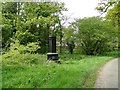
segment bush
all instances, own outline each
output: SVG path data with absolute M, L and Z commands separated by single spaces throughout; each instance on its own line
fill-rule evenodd
M 38 64 L 42 63 L 46 61 L 46 56 L 45 55 L 33 54 L 28 53 L 24 54 L 21 54 L 17 53 L 12 56 L 9 55 L 9 53 L 7 53 L 3 55 L 2 60 L 2 65 L 6 65 L 4 66 L 8 65 L 6 66 L 10 65 L 14 65 L 12 66 L 17 65 L 31 65 Z M 7 56 L 7 57 L 6 58 L 6 56 Z M 8 56 L 9 56 L 9 57 L 8 58 Z
M 89 17 L 91 18 L 86 18 L 77 20 L 77 22 L 75 24 L 77 28 L 76 28 L 78 31 L 77 37 L 78 39 L 78 44 L 80 47 L 80 51 L 85 54 L 90 55 L 95 55 L 100 54 L 104 52 L 112 50 L 113 46 L 114 46 L 113 43 L 111 43 L 113 39 L 116 39 L 115 33 L 116 35 L 115 29 L 112 25 L 105 21 L 101 18 L 97 17 Z
M 2 59 L 3 65 L 15 65 L 22 64 L 20 65 L 25 64 L 36 64 L 40 62 L 40 60 L 44 58 L 42 58 L 40 59 L 39 55 L 34 53 L 36 52 L 35 51 L 40 48 L 41 47 L 39 47 L 37 42 L 28 43 L 25 47 L 25 45 L 20 45 L 19 40 L 16 40 L 10 44 L 10 50 L 4 54 L 3 55 Z
M 13 41 L 10 45 L 10 49 L 8 53 L 14 53 L 15 55 L 15 51 L 17 53 L 23 54 L 26 53 L 32 53 L 30 54 L 35 53 L 35 51 L 37 51 L 40 47 L 38 44 L 40 43 L 36 42 L 29 43 L 26 45 L 21 45 L 19 41 L 20 40 L 13 40 Z

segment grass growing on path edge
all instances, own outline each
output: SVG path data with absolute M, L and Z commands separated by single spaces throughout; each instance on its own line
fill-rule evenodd
M 108 62 L 111 60 L 113 60 L 113 57 L 105 57 L 101 58 L 103 60 L 103 62 L 99 62 L 101 63 L 97 66 L 96 66 L 94 71 L 90 73 L 88 77 L 87 77 L 85 82 L 83 86 L 83 88 L 93 88 L 98 75 L 99 75 L 99 72 L 102 67 Z
M 59 65 L 55 63 L 50 63 L 46 62 L 46 56 L 42 55 L 35 55 L 35 60 L 39 59 L 37 60 L 39 61 L 34 61 L 38 63 L 39 64 L 35 64 L 29 65 L 30 64 L 16 65 L 8 65 L 8 62 L 6 66 L 5 64 L 7 60 L 5 62 L 2 69 L 2 87 L 5 88 L 43 88 L 88 88 L 92 88 L 94 85 L 96 79 L 97 73 L 97 72 L 100 68 L 102 66 L 108 61 L 114 58 L 110 56 L 91 56 L 83 57 L 78 54 L 75 55 L 65 56 L 60 58 L 62 63 L 63 64 Z M 32 63 L 34 60 L 34 56 L 32 56 L 33 60 Z M 23 62 L 25 60 L 22 60 L 22 64 Z M 15 58 L 18 59 L 20 58 Z M 20 60 L 15 60 L 18 61 Z M 27 59 L 29 59 L 28 57 Z M 42 60 L 44 61 L 41 61 Z

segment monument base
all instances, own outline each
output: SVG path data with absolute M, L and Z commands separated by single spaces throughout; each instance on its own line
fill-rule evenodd
M 58 53 L 47 53 L 47 60 L 58 60 Z

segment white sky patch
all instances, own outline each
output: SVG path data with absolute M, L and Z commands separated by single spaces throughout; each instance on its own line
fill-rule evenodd
M 69 21 L 73 21 L 75 17 L 76 18 L 82 18 L 87 17 L 98 16 L 101 14 L 95 9 L 97 6 L 99 1 L 97 0 L 58 0 L 65 3 L 66 5 L 65 6 L 68 10 L 69 11 L 64 11 L 63 14 L 69 17 L 71 17 Z

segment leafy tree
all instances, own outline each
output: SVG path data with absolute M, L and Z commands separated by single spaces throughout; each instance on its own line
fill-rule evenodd
M 119 18 L 117 14 L 118 14 L 117 5 L 114 5 L 114 7 L 108 11 L 108 12 L 105 17 L 105 21 L 106 20 L 111 23 L 113 24 L 113 25 L 116 29 L 115 33 L 116 31 L 116 35 L 114 36 L 117 36 L 113 38 L 114 48 L 117 48 L 118 46 L 118 26 L 119 28 L 118 23 L 118 18 Z
M 33 27 L 31 27 L 31 31 L 33 31 L 33 29 L 35 30 L 36 29 L 37 32 L 35 32 L 37 33 L 31 32 L 35 34 L 36 37 L 37 35 L 39 39 L 37 40 L 40 41 L 41 50 L 39 51 L 43 51 L 46 52 L 47 50 L 48 44 L 47 46 L 48 42 L 48 38 L 49 34 L 56 34 L 58 31 L 56 27 L 57 23 L 59 26 L 59 14 L 61 14 L 61 11 L 64 10 L 64 5 L 63 3 L 59 3 L 53 2 L 55 3 L 39 3 L 36 5 L 35 6 L 33 5 L 37 3 L 26 3 L 29 4 L 33 4 L 32 6 L 34 6 L 33 8 L 34 12 L 31 14 L 29 15 L 32 15 L 34 17 L 33 20 L 31 18 L 31 21 L 33 21 L 33 23 L 37 24 L 32 26 L 35 26 L 39 25 L 38 26 L 37 28 L 35 27 L 35 29 Z M 28 6 L 30 5 L 26 5 L 26 9 Z M 38 5 L 38 8 L 35 7 Z M 28 10 L 27 10 L 25 11 L 30 11 Z M 31 9 L 30 7 L 29 9 Z M 37 15 L 37 19 L 36 17 Z
M 2 26 L 1 24 L 2 28 L 2 47 L 8 46 L 10 44 L 9 41 L 11 37 L 12 37 L 14 33 L 16 28 L 15 29 L 16 16 L 18 11 L 17 7 L 17 3 L 15 2 L 11 3 L 9 2 L 5 2 L 7 3 L 2 3 Z
M 68 26 L 67 28 L 63 28 L 63 43 L 65 48 L 67 46 L 70 53 L 72 54 L 73 52 L 74 47 L 75 49 L 76 36 L 75 30 L 74 30 L 72 25 Z
M 63 39 L 64 43 L 71 42 L 71 41 L 75 41 L 75 34 L 76 36 L 75 31 L 72 26 L 71 24 L 69 27 L 63 29 L 64 33 L 64 38 Z
M 111 20 L 114 25 L 117 25 L 118 31 L 118 37 L 120 37 L 120 1 L 118 0 L 112 0 L 108 1 L 102 0 L 101 1 L 98 6 L 97 9 L 98 10 L 103 13 L 107 12 L 108 10 L 108 13 L 106 17 L 107 17 L 108 20 L 109 18 L 110 22 Z M 120 51 L 120 40 L 118 43 L 118 48 Z M 112 7 L 112 9 L 109 8 Z
M 27 45 L 27 43 L 34 42 L 39 42 L 39 46 L 42 47 L 37 51 L 40 53 L 45 53 L 47 51 L 48 43 L 48 38 L 49 34 L 56 34 L 58 29 L 54 28 L 58 23 L 59 19 L 59 14 L 62 14 L 61 11 L 64 10 L 64 5 L 63 3 L 51 2 L 36 2 L 38 3 L 30 2 L 26 2 L 22 3 L 16 3 L 16 7 L 14 7 L 16 11 L 14 15 L 14 13 L 9 13 L 11 11 L 8 11 L 11 9 L 7 9 L 7 10 L 3 12 L 3 15 L 7 13 L 12 16 L 9 17 L 12 18 L 13 18 L 12 25 L 11 22 L 11 18 L 10 20 L 10 24 L 9 22 L 7 22 L 9 19 L 7 18 L 4 19 L 4 16 L 3 18 L 3 22 L 6 21 L 6 22 L 8 26 L 8 28 L 6 27 L 4 23 L 3 24 L 4 31 L 9 32 L 8 35 L 4 36 L 4 38 L 3 39 L 7 40 L 2 42 L 4 43 L 8 41 L 8 38 L 13 37 L 20 41 L 20 44 Z M 12 1 L 11 3 L 7 3 L 3 4 L 3 8 L 4 7 L 10 6 L 9 7 L 14 3 Z M 14 32 L 14 36 L 13 36 L 13 32 Z M 12 10 L 11 12 L 13 12 Z M 4 35 L 4 32 L 3 33 Z
M 118 18 L 118 17 L 117 13 L 118 15 L 117 6 L 115 4 L 114 8 L 110 9 L 107 14 L 106 13 L 105 19 L 111 22 L 114 26 L 118 26 L 118 20 L 117 22 Z
M 113 26 L 106 22 L 101 18 L 97 17 L 92 17 L 88 18 L 78 19 L 75 24 L 77 28 L 75 29 L 78 30 L 77 38 L 79 39 L 79 43 L 77 43 L 81 46 L 80 50 L 81 48 L 82 53 L 89 54 L 87 55 L 92 55 L 101 54 L 103 52 L 107 51 L 111 49 L 111 43 L 110 43 L 112 39 L 113 36 L 114 38 L 114 31 L 115 31 Z

